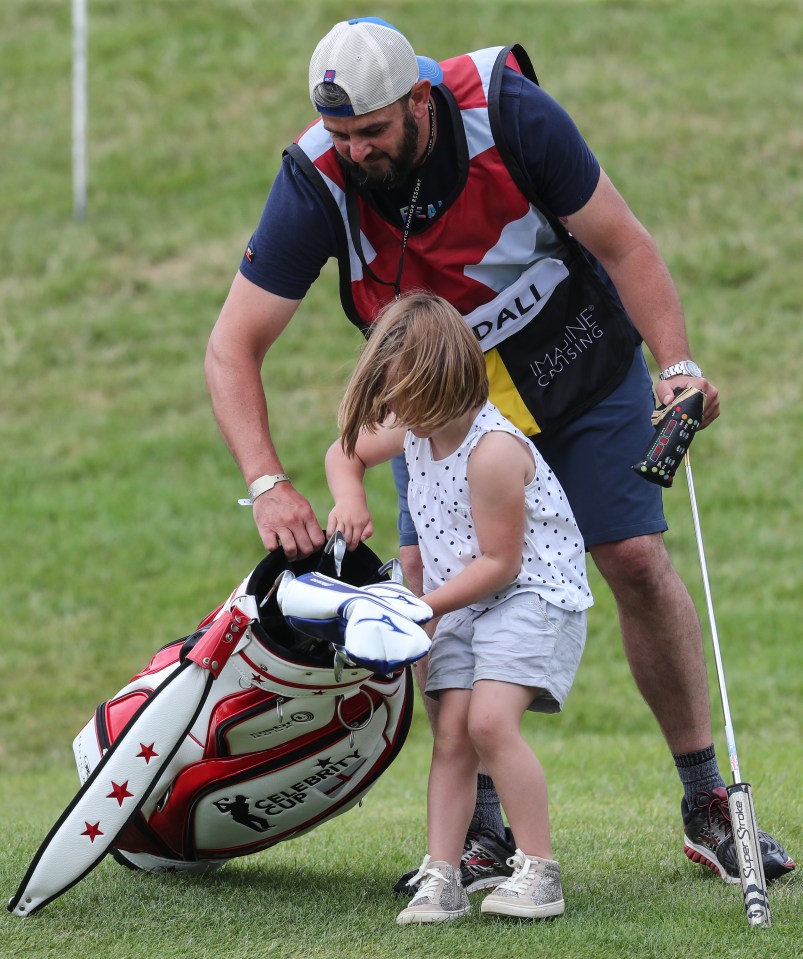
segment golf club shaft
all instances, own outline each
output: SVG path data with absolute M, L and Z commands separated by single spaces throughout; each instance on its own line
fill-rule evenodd
M 739 874 L 747 919 L 750 925 L 767 928 L 771 926 L 771 917 L 758 830 L 750 785 L 741 781 L 741 777 L 714 612 L 689 453 L 687 449 L 685 457 L 686 475 L 708 613 L 725 727 L 726 738 L 734 784 L 727 789 L 734 843 L 739 866 Z
M 687 450 L 685 458 L 685 467 L 692 514 L 709 620 L 722 708 L 724 720 L 726 740 L 734 783 L 741 781 L 741 774 L 739 765 L 721 654 L 704 549 L 704 545 L 697 506 L 693 476 L 689 453 Z

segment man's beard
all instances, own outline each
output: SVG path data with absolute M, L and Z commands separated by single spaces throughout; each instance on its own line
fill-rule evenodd
M 352 183 L 362 190 L 384 189 L 391 190 L 403 185 L 413 168 L 418 151 L 418 127 L 412 112 L 408 109 L 405 113 L 403 124 L 403 137 L 397 154 L 393 156 L 387 153 L 382 153 L 375 159 L 385 159 L 389 161 L 387 167 L 382 171 L 373 172 L 346 158 L 337 153 L 337 158 Z

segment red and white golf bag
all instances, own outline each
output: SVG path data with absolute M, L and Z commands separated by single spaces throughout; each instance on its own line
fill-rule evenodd
M 400 584 L 397 561 L 384 566 L 366 545 L 346 554 L 342 538 L 335 537 L 314 557 L 289 565 L 281 550 L 266 557 L 219 608 L 208 615 L 193 634 L 168 644 L 113 698 L 101 704 L 73 743 L 82 787 L 43 842 L 8 909 L 18 915 L 29 916 L 81 880 L 108 853 L 127 866 L 153 872 L 176 871 L 203 872 L 301 834 L 355 806 L 394 759 L 407 736 L 414 694 L 408 664 L 426 654 L 430 642 L 419 624 L 431 617 L 431 610 Z

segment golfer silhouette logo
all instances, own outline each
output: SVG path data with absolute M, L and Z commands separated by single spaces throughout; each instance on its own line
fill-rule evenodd
M 214 802 L 214 804 L 221 812 L 230 814 L 233 820 L 239 824 L 258 832 L 265 832 L 271 828 L 268 821 L 251 813 L 249 807 L 248 798 L 239 793 L 232 802 L 225 798 Z

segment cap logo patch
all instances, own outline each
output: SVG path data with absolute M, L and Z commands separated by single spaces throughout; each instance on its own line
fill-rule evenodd
M 328 69 L 324 71 L 323 80 L 324 83 L 334 83 L 336 74 L 336 69 Z

